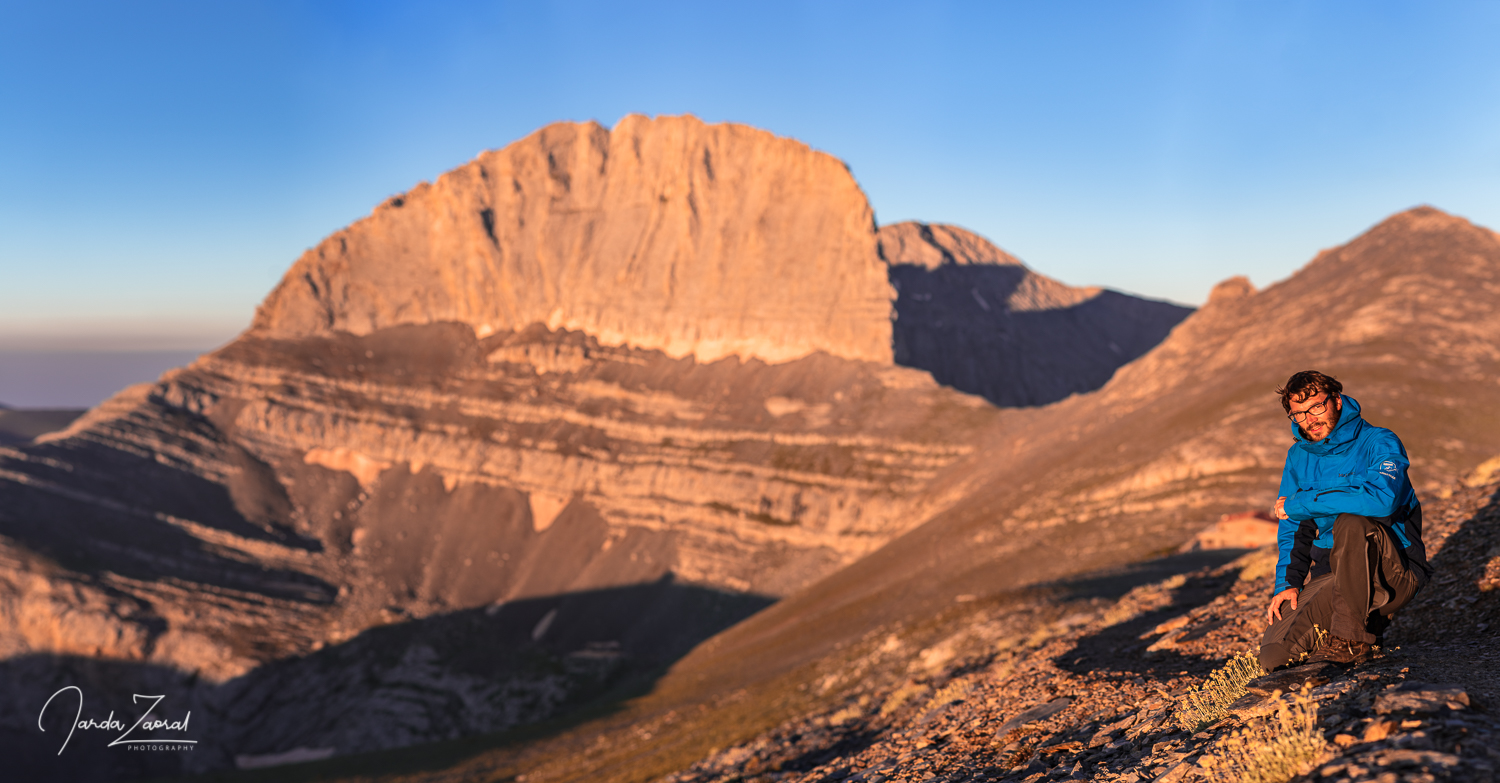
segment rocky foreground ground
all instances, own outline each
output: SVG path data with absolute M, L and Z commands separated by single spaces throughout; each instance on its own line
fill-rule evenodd
M 1203 725 L 1191 720 L 1187 699 L 1236 654 L 1253 650 L 1264 627 L 1263 612 L 1274 572 L 1275 548 L 1261 549 L 1229 563 L 1137 587 L 1117 601 L 1081 598 L 1069 613 L 1020 638 L 1008 635 L 1021 625 L 1001 620 L 969 630 L 989 642 L 950 660 L 940 644 L 921 653 L 906 681 L 874 690 L 849 689 L 842 705 L 791 721 L 666 778 L 672 783 L 779 781 L 896 781 L 1067 780 L 1134 781 L 1284 780 L 1287 776 L 1247 769 L 1232 758 L 1237 750 L 1264 759 L 1275 753 L 1268 729 L 1290 738 L 1300 717 L 1309 743 L 1294 759 L 1300 780 L 1491 781 L 1500 762 L 1500 650 L 1494 645 L 1500 605 L 1500 484 L 1458 485 L 1427 502 L 1426 541 L 1438 573 L 1387 633 L 1379 658 L 1351 669 L 1327 668 L 1293 696 L 1278 696 L 1276 674 L 1250 683 L 1250 691 L 1230 705 L 1226 716 Z M 811 688 L 832 688 L 836 681 L 809 684 Z

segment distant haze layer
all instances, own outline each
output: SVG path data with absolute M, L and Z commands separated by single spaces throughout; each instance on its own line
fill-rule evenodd
M 155 380 L 166 370 L 190 363 L 200 351 L 0 351 L 0 404 L 16 408 L 91 408 L 127 386 Z

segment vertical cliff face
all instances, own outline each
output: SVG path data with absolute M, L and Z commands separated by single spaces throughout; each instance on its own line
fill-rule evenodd
M 692 117 L 629 117 L 610 131 L 594 123 L 558 123 L 387 201 L 369 217 L 332 236 L 300 258 L 258 311 L 252 332 L 277 337 L 343 332 L 365 334 L 394 325 L 454 322 L 470 325 L 481 336 L 538 323 L 590 333 L 606 345 L 630 345 L 710 361 L 732 354 L 779 363 L 820 351 L 848 359 L 889 361 L 891 289 L 875 251 L 873 214 L 864 196 L 842 162 L 795 141 L 741 125 L 707 125 Z
M 983 397 L 1000 406 L 1041 405 L 1101 387 L 1117 369 L 1157 345 L 1192 309 L 1172 304 L 1138 298 L 1103 289 L 1071 287 L 1036 273 L 980 236 L 958 227 L 907 222 L 882 227 L 879 231 L 879 251 L 889 267 L 889 278 L 898 292 L 893 325 L 894 359 L 898 364 L 930 371 L 939 382 Z

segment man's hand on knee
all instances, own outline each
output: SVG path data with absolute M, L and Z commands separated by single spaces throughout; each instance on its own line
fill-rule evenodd
M 1298 588 L 1292 587 L 1282 591 L 1273 596 L 1267 610 L 1268 623 L 1273 623 L 1281 619 L 1282 614 L 1281 607 L 1285 602 L 1290 602 L 1290 610 L 1295 611 L 1298 606 L 1298 598 L 1299 592 Z

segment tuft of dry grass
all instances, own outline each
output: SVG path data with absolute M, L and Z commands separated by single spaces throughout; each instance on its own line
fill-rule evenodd
M 1303 693 L 1284 697 L 1279 694 L 1274 696 L 1280 703 L 1274 713 L 1254 722 L 1222 739 L 1210 765 L 1215 769 L 1215 778 L 1222 783 L 1283 783 L 1310 771 L 1328 756 L 1328 746 L 1318 728 L 1316 702 L 1307 696 L 1305 688 Z
M 973 690 L 973 684 L 967 680 L 955 679 L 937 691 L 932 700 L 933 706 L 940 706 L 963 699 Z
M 1241 570 L 1237 580 L 1244 582 L 1251 582 L 1274 574 L 1277 565 L 1278 553 L 1275 546 L 1267 546 L 1243 556 L 1236 562 L 1241 565 Z
M 1002 755 L 998 761 L 1000 766 L 1013 769 L 1020 767 L 1028 763 L 1038 754 L 1038 738 L 1018 730 L 1022 735 L 1016 740 L 1014 748 L 1008 748 L 1008 752 L 1002 751 Z
M 912 681 L 908 681 L 899 687 L 888 696 L 878 712 L 883 717 L 891 715 L 903 706 L 909 701 L 926 693 L 928 686 Z
M 1304 661 L 1315 651 L 1322 647 L 1329 637 L 1328 631 L 1315 624 L 1312 628 L 1314 639 L 1309 649 L 1299 654 L 1297 661 L 1300 663 Z
M 1212 673 L 1202 686 L 1190 688 L 1176 706 L 1176 717 L 1184 728 L 1194 732 L 1227 716 L 1227 706 L 1246 694 L 1246 683 L 1264 673 L 1254 652 L 1244 652 L 1231 657 L 1222 667 Z

